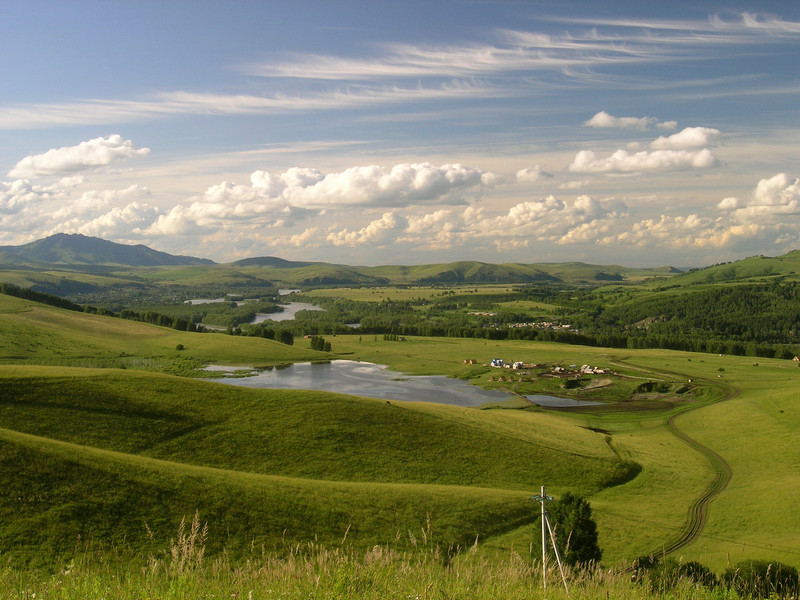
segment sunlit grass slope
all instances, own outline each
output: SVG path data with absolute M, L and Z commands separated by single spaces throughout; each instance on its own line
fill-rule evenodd
M 800 426 L 800 369 L 795 361 L 659 350 L 617 350 L 539 343 L 423 338 L 411 338 L 407 342 L 383 343 L 367 336 L 349 336 L 336 338 L 333 348 L 352 352 L 355 357 L 388 364 L 396 370 L 421 374 L 438 372 L 468 377 L 474 368 L 460 364 L 465 357 L 483 362 L 496 355 L 507 359 L 600 365 L 621 371 L 631 378 L 693 381 L 703 386 L 692 402 L 666 410 L 640 412 L 627 405 L 624 411 L 559 415 L 551 418 L 608 431 L 611 446 L 625 459 L 637 462 L 643 469 L 631 482 L 603 490 L 591 496 L 607 561 L 612 562 L 654 551 L 681 531 L 691 502 L 702 494 L 714 476 L 709 460 L 675 437 L 666 426 L 666 418 L 682 411 L 675 424 L 689 436 L 721 455 L 731 467 L 734 475 L 728 487 L 709 505 L 707 526 L 696 541 L 679 552 L 686 559 L 699 560 L 721 570 L 729 563 L 751 557 L 782 560 L 792 565 L 800 562 L 796 533 L 800 528 L 800 513 L 794 509 L 793 493 L 800 488 L 800 446 L 796 442 Z M 497 538 L 492 543 L 502 547 L 524 544 L 529 532 L 520 530 Z M 519 411 L 508 411 L 514 419 Z
M 590 493 L 626 476 L 630 470 L 607 448 L 601 435 L 544 417 L 475 411 L 456 407 L 382 401 L 318 392 L 291 390 L 256 390 L 140 372 L 52 368 L 0 367 L 0 415 L 6 428 L 92 446 L 229 469 L 320 479 L 397 482 L 533 489 L 544 478 L 559 486 L 578 480 L 581 491 Z
M 112 370 L 0 366 L 0 416 L 3 464 L 1 489 L 5 551 L 49 544 L 56 550 L 67 550 L 77 534 L 147 544 L 143 522 L 174 530 L 173 520 L 198 507 L 230 547 L 245 545 L 253 538 L 276 545 L 282 536 L 336 542 L 350 525 L 352 541 L 368 544 L 394 542 L 399 530 L 403 539 L 429 516 L 443 544 L 463 544 L 520 527 L 536 514 L 527 498 L 543 480 L 555 487 L 590 493 L 631 476 L 636 470 L 613 454 L 599 434 L 543 416 L 525 415 L 513 420 L 509 413 L 410 403 L 398 403 L 312 392 L 245 389 L 151 373 Z
M 0 460 L 1 470 L 0 503 L 0 559 L 40 565 L 69 554 L 86 542 L 108 550 L 119 544 L 140 552 L 163 547 L 174 533 L 178 522 L 199 510 L 200 518 L 209 525 L 209 551 L 226 550 L 234 554 L 253 548 L 279 549 L 314 540 L 331 547 L 345 540 L 360 547 L 391 543 L 399 547 L 411 546 L 410 534 L 417 537 L 430 536 L 434 544 L 466 546 L 479 537 L 489 536 L 531 520 L 532 509 L 525 492 L 460 487 L 315 481 L 238 472 L 157 460 L 40 438 L 0 429 Z
M 325 355 L 306 348 L 290 346 L 261 338 L 241 338 L 211 333 L 202 334 L 183 332 L 139 322 L 60 309 L 5 295 L 0 293 L 0 361 L 26 361 L 41 364 L 74 364 L 81 358 L 91 365 L 93 361 L 108 361 L 114 359 L 126 359 L 123 363 L 137 364 L 132 359 L 164 357 L 169 360 L 190 359 L 201 361 L 217 361 L 230 364 L 266 365 L 318 358 Z M 180 351 L 175 350 L 179 344 L 185 348 Z
M 725 456 L 733 471 L 733 477 L 726 491 L 711 508 L 706 533 L 692 551 L 704 557 L 709 564 L 723 566 L 730 560 L 736 562 L 744 558 L 771 558 L 783 555 L 787 563 L 800 565 L 800 546 L 797 534 L 800 529 L 800 513 L 797 509 L 797 494 L 800 489 L 800 445 L 797 440 L 800 429 L 800 370 L 797 362 L 756 360 L 739 357 L 724 356 L 710 358 L 711 366 L 721 370 L 723 380 L 735 386 L 739 393 L 733 400 L 682 416 L 679 425 L 693 437 Z
M 707 524 L 697 541 L 680 551 L 685 560 L 698 560 L 718 570 L 744 559 L 759 558 L 800 564 L 800 554 L 796 533 L 800 528 L 800 514 L 795 509 L 793 496 L 800 487 L 800 447 L 796 441 L 800 426 L 800 406 L 797 401 L 800 370 L 797 362 L 722 355 L 640 350 L 625 357 L 628 363 L 645 369 L 678 371 L 702 379 L 733 397 L 680 415 L 675 425 L 692 438 L 721 455 L 732 469 L 732 481 L 709 507 Z M 618 533 L 635 529 L 636 524 L 649 529 L 664 523 L 665 516 L 674 515 L 686 483 L 708 469 L 708 463 L 697 457 L 677 460 L 664 439 L 647 445 L 647 437 L 631 428 L 629 440 L 623 432 L 614 436 L 615 442 L 633 449 L 633 456 L 644 465 L 642 475 L 626 486 L 603 491 L 592 500 L 602 518 L 615 519 L 614 527 Z M 661 456 L 673 463 L 673 477 L 659 477 L 646 487 L 647 509 L 643 510 L 642 496 L 636 490 L 647 483 L 647 456 Z M 658 509 L 672 505 L 672 512 Z

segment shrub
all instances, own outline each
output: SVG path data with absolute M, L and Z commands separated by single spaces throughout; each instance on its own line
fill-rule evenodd
M 552 503 L 548 511 L 558 545 L 565 563 L 571 565 L 586 565 L 593 562 L 599 562 L 602 552 L 598 544 L 598 536 L 597 527 L 592 515 L 591 507 L 585 499 L 567 492 L 562 498 Z
M 652 555 L 637 558 L 632 565 L 635 574 L 632 578 L 636 581 L 647 582 L 653 590 L 660 592 L 676 589 L 682 583 L 689 582 L 693 584 L 699 584 L 709 588 L 715 587 L 718 582 L 716 575 L 708 568 L 697 561 L 681 562 L 673 558 L 668 558 L 662 562 Z
M 716 575 L 707 567 L 696 561 L 689 561 L 678 565 L 678 572 L 681 576 L 694 582 L 709 587 L 713 587 L 717 585 L 718 581 Z
M 798 584 L 798 569 L 775 561 L 759 560 L 747 560 L 727 569 L 722 576 L 723 582 L 742 596 L 751 596 L 761 598 L 766 598 L 776 595 L 781 597 L 796 596 L 800 588 Z

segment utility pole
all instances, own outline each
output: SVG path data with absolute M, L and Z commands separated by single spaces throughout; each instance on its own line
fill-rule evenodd
M 549 535 L 562 579 L 567 595 L 569 591 L 560 555 L 558 550 L 553 528 L 552 528 L 545 505 L 547 501 L 554 501 L 553 497 L 546 495 L 545 486 L 542 486 L 540 495 L 533 496 L 529 499 L 541 502 L 542 540 L 542 566 L 543 588 L 546 594 L 547 584 L 547 533 Z

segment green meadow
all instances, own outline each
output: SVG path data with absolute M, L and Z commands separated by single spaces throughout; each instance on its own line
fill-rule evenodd
M 209 528 L 203 544 L 212 560 L 252 560 L 256 551 L 287 559 L 304 544 L 360 556 L 378 546 L 410 557 L 422 547 L 498 565 L 515 557 L 530 567 L 538 542 L 534 525 L 539 505 L 529 499 L 544 484 L 554 496 L 570 491 L 590 499 L 599 530 L 604 565 L 621 566 L 640 556 L 669 550 L 674 558 L 699 561 L 718 572 L 748 557 L 800 563 L 796 535 L 800 521 L 791 501 L 800 481 L 800 451 L 796 442 L 800 413 L 796 398 L 800 370 L 794 361 L 659 350 L 624 350 L 523 341 L 408 336 L 401 342 L 370 334 L 325 336 L 333 344 L 331 353 L 315 352 L 301 337 L 291 346 L 260 338 L 183 332 L 118 318 L 68 311 L 0 294 L 0 560 L 13 568 L 26 564 L 46 568 L 90 553 L 122 551 L 138 557 L 164 556 L 182 518 L 196 514 Z M 478 409 L 423 402 L 407 403 L 300 390 L 259 390 L 239 388 L 197 378 L 205 364 L 264 366 L 334 358 L 375 362 L 407 375 L 447 375 L 475 385 L 508 391 L 509 402 Z M 525 396 L 538 393 L 602 401 L 601 405 L 568 411 L 537 408 Z M 518 374 L 488 366 L 497 357 L 527 364 Z M 554 375 L 556 366 L 572 372 L 586 364 L 604 372 L 569 377 Z M 364 570 L 360 559 L 349 569 Z

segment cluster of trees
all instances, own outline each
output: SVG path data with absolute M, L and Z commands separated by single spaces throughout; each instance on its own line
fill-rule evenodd
M 310 339 L 310 343 L 311 349 L 319 351 L 331 352 L 332 348 L 331 343 L 320 336 L 312 336 Z
M 548 503 L 547 510 L 562 560 L 567 564 L 573 566 L 585 566 L 599 563 L 602 556 L 602 551 L 599 547 L 597 525 L 593 518 L 590 504 L 580 496 L 567 492 L 559 499 Z M 541 526 L 541 516 L 539 519 L 537 529 Z
M 311 311 L 298 313 L 295 321 L 284 324 L 298 335 L 307 334 L 326 335 L 353 331 L 346 323 L 359 323 L 359 333 L 370 334 L 432 336 L 543 341 L 617 348 L 657 348 L 761 357 L 792 358 L 798 351 L 794 344 L 800 344 L 800 284 L 764 284 L 755 286 L 741 285 L 709 290 L 691 290 L 681 293 L 647 295 L 641 299 L 630 289 L 602 292 L 529 287 L 502 294 L 450 294 L 442 298 L 370 302 L 331 298 L 307 299 L 325 308 L 325 312 Z M 571 324 L 570 329 L 523 327 L 510 327 L 516 323 L 530 321 L 530 316 L 506 310 L 498 310 L 499 303 L 515 299 L 533 300 L 557 306 L 558 320 Z M 475 317 L 466 313 L 481 310 L 497 312 L 493 317 Z
M 182 331 L 196 332 L 202 330 L 202 326 L 199 327 L 190 320 L 178 317 L 173 317 L 152 311 L 148 311 L 141 313 L 131 310 L 125 309 L 120 312 L 118 316 L 125 319 L 149 323 L 166 327 L 170 327 L 177 330 Z
M 0 285 L 0 293 L 45 304 L 63 309 L 80 312 L 86 312 L 102 314 L 110 314 L 105 310 L 90 306 L 79 305 L 65 298 L 41 292 L 34 291 L 33 289 L 25 288 L 3 281 Z
M 293 345 L 295 335 L 291 330 L 285 327 L 275 327 L 264 324 L 259 324 L 248 327 L 244 332 L 239 328 L 230 330 L 227 332 L 236 335 L 245 335 L 255 337 L 261 337 L 267 339 L 274 340 L 289 345 Z
M 679 292 L 650 294 L 641 299 L 633 295 L 626 301 L 615 303 L 603 302 L 602 296 L 594 295 L 599 301 L 591 310 L 583 310 L 578 322 L 582 329 L 592 330 L 614 329 L 644 335 L 687 337 L 700 336 L 726 340 L 772 344 L 800 343 L 800 282 L 772 282 L 771 283 L 726 285 L 708 289 L 689 289 Z

